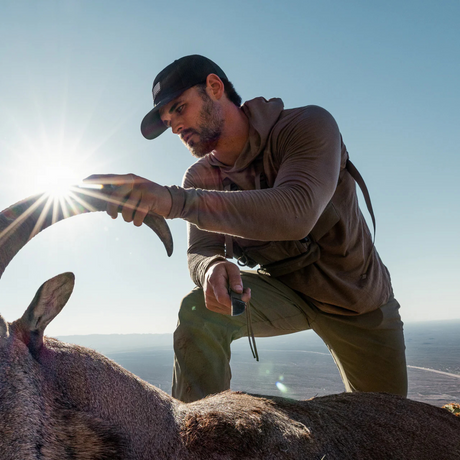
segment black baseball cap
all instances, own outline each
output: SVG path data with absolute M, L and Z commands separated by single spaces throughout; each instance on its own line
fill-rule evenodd
M 200 55 L 190 55 L 181 58 L 175 61 L 160 72 L 154 80 L 152 89 L 154 108 L 143 118 L 141 125 L 141 131 L 144 137 L 148 139 L 154 139 L 164 132 L 168 128 L 163 124 L 158 110 L 179 96 L 188 89 L 198 84 L 205 83 L 206 79 L 209 74 L 215 74 L 221 78 L 227 79 L 226 75 L 219 66 L 209 59 Z

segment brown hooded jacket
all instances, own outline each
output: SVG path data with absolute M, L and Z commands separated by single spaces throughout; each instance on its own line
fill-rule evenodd
M 374 310 L 388 301 L 392 291 L 390 277 L 373 244 L 371 235 L 358 205 L 355 182 L 347 167 L 348 154 L 334 118 L 325 110 L 315 105 L 285 110 L 281 99 L 256 98 L 243 104 L 242 109 L 249 119 L 250 129 L 248 142 L 233 166 L 224 165 L 211 154 L 206 155 L 190 167 L 184 176 L 183 187 L 168 187 L 174 201 L 168 218 L 182 218 L 189 222 L 189 242 L 188 257 L 191 276 L 195 283 L 201 287 L 207 267 L 215 260 L 235 255 L 262 265 L 289 260 L 290 269 L 275 273 L 276 277 L 295 290 L 322 311 L 339 314 L 352 315 Z

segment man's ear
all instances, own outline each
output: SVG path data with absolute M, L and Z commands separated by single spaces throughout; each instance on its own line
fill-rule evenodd
M 215 74 L 210 74 L 207 76 L 206 83 L 207 89 L 209 96 L 216 100 L 220 100 L 224 94 L 225 93 L 224 84 L 220 78 Z

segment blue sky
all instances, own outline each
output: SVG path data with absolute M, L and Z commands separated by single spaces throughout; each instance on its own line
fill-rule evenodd
M 458 142 L 460 90 L 460 3 L 456 1 L 265 1 L 258 0 L 177 2 L 133 1 L 3 0 L 0 23 L 0 208 L 4 208 L 44 188 L 51 173 L 70 175 L 75 182 L 93 173 L 136 173 L 165 185 L 180 184 L 185 170 L 194 160 L 176 137 L 168 132 L 155 141 L 146 141 L 140 134 L 139 123 L 152 104 L 150 91 L 153 79 L 162 68 L 183 55 L 197 53 L 210 57 L 222 67 L 245 100 L 258 96 L 283 98 L 286 108 L 316 103 L 330 111 L 337 120 L 352 159 L 362 173 L 371 193 L 377 220 L 377 249 L 390 271 L 404 321 L 460 319 L 459 181 L 460 159 Z M 64 312 L 48 328 L 50 335 L 99 333 L 172 332 L 181 298 L 193 287 L 186 266 L 186 227 L 183 221 L 170 221 L 176 249 L 171 259 L 148 228 L 136 228 L 102 213 L 71 218 L 40 234 L 23 249 L 5 271 L 1 281 L 2 299 L 0 313 L 11 321 L 20 316 L 43 281 L 65 270 L 76 273 L 76 289 Z

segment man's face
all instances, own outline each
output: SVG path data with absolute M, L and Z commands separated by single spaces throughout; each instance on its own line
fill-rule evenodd
M 178 134 L 183 142 L 195 157 L 200 158 L 216 149 L 219 139 L 221 138 L 224 121 L 220 105 L 211 99 L 203 88 L 197 87 L 192 87 L 164 107 L 160 109 L 160 115 L 162 120 L 165 125 L 172 128 L 173 133 Z

